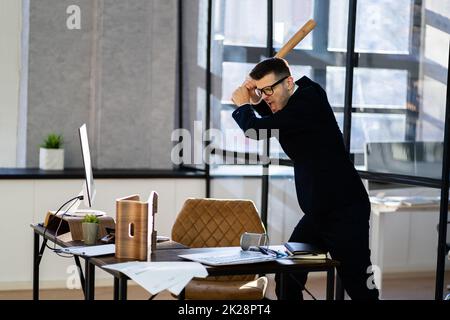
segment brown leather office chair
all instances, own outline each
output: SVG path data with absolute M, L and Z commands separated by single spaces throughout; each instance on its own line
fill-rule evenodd
M 172 240 L 193 248 L 204 247 L 214 247 L 239 246 L 241 234 L 245 232 L 260 233 L 265 233 L 265 229 L 261 221 L 253 202 L 249 200 L 190 199 L 185 202 L 183 207 L 179 213 L 172 229 Z M 231 276 L 209 277 L 202 279 L 193 279 L 185 288 L 185 299 L 203 300 L 230 299 L 253 300 L 263 299 L 267 286 L 267 277 L 248 276 Z

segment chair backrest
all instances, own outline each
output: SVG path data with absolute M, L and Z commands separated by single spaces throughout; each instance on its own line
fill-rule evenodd
M 187 199 L 177 217 L 172 229 L 172 240 L 191 247 L 210 247 L 239 246 L 241 234 L 245 232 L 260 233 L 265 233 L 265 229 L 258 214 L 257 210 L 253 202 L 248 200 L 198 199 L 191 198 Z

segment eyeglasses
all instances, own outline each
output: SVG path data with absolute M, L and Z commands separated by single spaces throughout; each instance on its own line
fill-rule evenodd
M 279 80 L 272 85 L 271 86 L 267 86 L 261 89 L 256 88 L 255 91 L 256 95 L 260 97 L 262 97 L 263 92 L 266 96 L 270 96 L 272 95 L 274 91 L 274 87 L 281 83 L 282 82 L 290 76 L 287 76 Z

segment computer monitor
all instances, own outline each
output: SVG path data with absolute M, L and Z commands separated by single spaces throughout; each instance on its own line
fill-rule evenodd
M 79 129 L 79 133 L 81 148 L 84 167 L 85 177 L 85 182 L 83 185 L 83 191 L 82 191 L 84 199 L 84 205 L 89 208 L 91 208 L 94 200 L 96 191 L 94 181 L 91 161 L 89 145 L 87 130 L 86 124 L 83 124 Z

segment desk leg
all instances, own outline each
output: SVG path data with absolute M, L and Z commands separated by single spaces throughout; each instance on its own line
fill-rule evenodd
M 185 289 L 183 289 L 180 293 L 178 297 L 178 300 L 185 300 Z
M 95 266 L 89 262 L 89 258 L 85 258 L 85 300 L 94 300 L 95 294 Z
M 335 299 L 338 300 L 344 300 L 345 298 L 345 293 L 341 278 L 340 279 L 339 275 L 336 275 L 336 295 Z
M 81 266 L 80 261 L 78 256 L 74 255 L 74 259 L 79 273 L 80 281 L 82 288 L 83 293 L 86 297 L 85 279 L 83 275 L 83 272 Z
M 33 262 L 33 300 L 39 300 L 39 266 L 40 262 L 39 255 L 39 251 L 40 237 L 38 233 L 34 232 L 34 241 Z
M 285 293 L 286 277 L 289 275 L 285 273 L 281 273 L 280 276 L 279 284 L 280 288 L 280 295 L 279 300 L 286 300 L 286 291 Z
M 114 276 L 114 280 L 113 295 L 113 300 L 120 300 L 118 299 L 119 297 L 119 278 L 118 278 Z
M 120 277 L 118 280 L 118 300 L 127 300 L 127 282 L 129 280 L 123 277 Z
M 327 270 L 327 280 L 326 295 L 326 299 L 329 300 L 333 300 L 334 296 L 334 287 L 335 271 L 334 267 L 331 267 L 331 268 Z
M 47 239 L 43 239 L 43 242 L 41 247 L 39 249 L 40 240 L 40 236 L 38 233 L 34 232 L 34 239 L 33 260 L 33 300 L 39 300 L 39 278 L 40 268 L 39 268 L 42 257 L 47 243 Z

